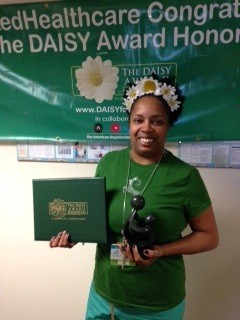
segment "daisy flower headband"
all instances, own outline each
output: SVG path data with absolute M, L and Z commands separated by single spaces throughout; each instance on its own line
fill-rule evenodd
M 160 82 L 152 77 L 145 77 L 138 80 L 137 80 L 135 85 L 130 86 L 129 89 L 127 89 L 125 94 L 124 103 L 123 103 L 126 108 L 126 110 L 130 113 L 132 105 L 136 99 L 142 96 L 147 94 L 151 94 L 155 96 L 161 96 L 167 103 L 170 108 L 171 111 L 173 112 L 179 108 L 180 108 L 181 101 L 178 101 L 178 96 L 176 93 L 176 87 L 175 87 L 164 82 Z

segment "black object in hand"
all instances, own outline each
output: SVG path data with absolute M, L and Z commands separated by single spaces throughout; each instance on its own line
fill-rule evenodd
M 154 234 L 153 230 L 152 225 L 154 221 L 154 215 L 149 215 L 144 218 L 140 217 L 137 211 L 143 209 L 145 205 L 145 200 L 142 196 L 138 195 L 131 198 L 131 203 L 132 209 L 130 217 L 126 222 L 122 231 L 122 233 L 125 238 L 130 246 L 136 245 L 140 254 L 143 258 L 146 258 L 143 252 L 146 248 L 150 248 L 153 244 L 154 238 Z

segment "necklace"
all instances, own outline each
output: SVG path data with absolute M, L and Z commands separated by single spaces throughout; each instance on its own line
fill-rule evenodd
M 127 172 L 126 184 L 124 189 L 125 189 L 124 195 L 123 208 L 122 214 L 123 218 L 123 224 L 125 221 L 124 216 L 125 218 L 126 201 L 126 197 L 129 184 L 129 180 L 131 164 L 131 157 L 129 153 L 128 169 Z M 142 195 L 149 185 L 159 165 L 163 158 L 167 153 L 167 149 L 166 151 L 165 148 L 162 156 L 156 164 L 144 187 L 140 193 L 138 194 L 141 195 Z

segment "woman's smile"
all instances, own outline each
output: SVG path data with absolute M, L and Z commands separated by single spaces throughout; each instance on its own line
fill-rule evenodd
M 155 140 L 152 138 L 139 138 L 140 142 L 143 144 L 150 144 Z

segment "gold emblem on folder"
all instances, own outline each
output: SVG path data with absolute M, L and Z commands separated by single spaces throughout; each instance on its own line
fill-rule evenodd
M 59 219 L 64 218 L 67 216 L 84 216 L 88 214 L 88 203 L 86 202 L 66 202 L 63 200 L 59 199 L 55 199 L 55 200 L 49 203 L 49 214 L 55 218 Z

